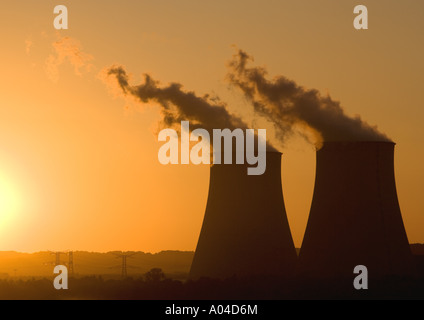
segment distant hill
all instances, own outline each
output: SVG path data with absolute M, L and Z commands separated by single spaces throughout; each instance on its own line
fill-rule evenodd
M 137 276 L 142 275 L 153 268 L 161 268 L 167 274 L 177 278 L 188 274 L 194 253 L 189 251 L 163 251 L 155 254 L 139 252 L 132 256 L 127 258 L 127 271 L 129 276 Z M 55 255 L 50 252 L 25 253 L 13 252 L 0 252 L 0 278 L 13 277 L 40 277 L 53 276 L 53 269 L 55 262 Z M 122 268 L 122 259 L 114 254 L 119 252 L 113 252 L 103 253 L 80 251 L 73 252 L 74 268 L 75 275 L 83 276 L 86 275 L 99 275 L 120 276 Z M 69 257 L 65 254 L 61 254 L 61 264 L 66 265 Z M 136 252 L 125 252 L 129 254 Z
M 161 268 L 167 276 L 176 279 L 184 279 L 188 275 L 194 254 L 194 251 L 162 251 L 154 254 L 150 253 L 138 252 L 134 255 L 127 258 L 127 271 L 129 276 L 138 277 L 144 274 L 153 268 Z M 0 251 L 0 279 L 12 277 L 53 277 L 53 269 L 55 262 L 55 255 L 48 251 L 33 253 L 22 253 L 10 251 Z M 122 259 L 115 255 L 122 252 L 112 252 L 104 253 L 80 251 L 73 252 L 74 266 L 75 276 L 99 275 L 112 278 L 120 278 L 122 267 Z M 424 255 L 424 244 L 417 244 L 411 244 L 411 250 L 414 255 Z M 61 254 L 61 264 L 67 264 L 69 257 L 65 254 Z M 301 250 L 296 248 L 297 253 Z M 136 252 L 125 252 L 129 254 Z

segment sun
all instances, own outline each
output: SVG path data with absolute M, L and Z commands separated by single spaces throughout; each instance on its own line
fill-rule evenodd
M 12 183 L 8 181 L 0 174 L 0 228 L 6 227 L 8 223 L 15 217 L 18 212 L 20 203 L 18 194 Z

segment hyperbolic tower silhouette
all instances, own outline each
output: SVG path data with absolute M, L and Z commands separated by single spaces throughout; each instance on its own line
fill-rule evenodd
M 299 262 L 303 273 L 313 277 L 352 277 L 354 266 L 365 265 L 368 269 L 369 277 L 383 277 L 389 275 L 412 275 L 414 271 L 414 264 L 403 222 L 397 196 L 394 171 L 394 142 L 326 142 L 316 155 L 316 180 L 310 214 L 299 257 Z
M 215 164 L 211 166 L 209 191 L 206 209 L 202 227 L 190 272 L 190 277 L 194 279 L 202 277 L 221 278 L 230 277 L 234 275 L 240 276 L 259 275 L 289 275 L 293 272 L 297 258 L 286 214 L 282 192 L 281 175 L 281 153 L 275 152 L 267 152 L 267 164 L 265 173 L 261 175 L 247 175 L 247 165 L 235 164 Z

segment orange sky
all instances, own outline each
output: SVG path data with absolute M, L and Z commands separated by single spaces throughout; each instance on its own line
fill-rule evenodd
M 421 195 L 424 185 L 423 103 L 422 88 L 424 84 L 424 3 L 419 1 L 362 1 L 369 9 L 369 31 L 356 31 L 352 24 L 355 1 L 322 0 L 318 1 L 131 1 L 62 1 L 6 1 L 0 3 L 1 38 L 0 115 L 0 250 L 34 251 L 47 250 L 140 250 L 154 252 L 167 249 L 194 250 L 201 227 L 208 191 L 209 168 L 205 166 L 163 166 L 157 161 L 158 144 L 155 134 L 160 117 L 156 106 L 141 110 L 137 104 L 114 96 L 99 78 L 100 70 L 113 64 L 122 64 L 132 73 L 135 84 L 141 81 L 140 75 L 147 72 L 164 83 L 176 81 L 199 94 L 216 93 L 237 113 L 247 106 L 239 94 L 229 91 L 225 80 L 226 64 L 234 52 L 233 44 L 254 56 L 256 65 L 266 65 L 271 77 L 282 74 L 308 88 L 315 88 L 339 101 L 349 115 L 359 114 L 369 123 L 376 126 L 396 142 L 395 169 L 400 206 L 410 242 L 424 242 L 424 202 Z M 314 147 L 295 137 L 283 147 L 283 188 L 287 212 L 295 244 L 300 247 L 307 220 L 313 190 L 315 163 Z M 69 12 L 69 30 L 56 32 L 53 27 L 53 7 L 59 4 L 67 5 Z M 52 45 L 65 37 L 70 38 L 60 44 Z

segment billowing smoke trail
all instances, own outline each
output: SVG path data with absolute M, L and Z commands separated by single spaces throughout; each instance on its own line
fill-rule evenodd
M 287 137 L 294 132 L 295 128 L 300 126 L 310 130 L 314 136 L 314 143 L 319 146 L 324 141 L 389 141 L 389 138 L 365 122 L 358 116 L 353 118 L 346 115 L 339 102 L 333 100 L 328 96 L 324 97 L 316 90 L 307 90 L 288 79 L 282 76 L 277 77 L 271 81 L 266 78 L 267 72 L 264 68 L 247 66 L 249 60 L 254 60 L 247 54 L 239 49 L 229 64 L 230 71 L 228 77 L 231 84 L 239 88 L 253 105 L 256 112 L 272 122 L 275 126 L 277 131 L 277 137 L 283 144 Z
M 150 75 L 144 74 L 144 83 L 136 86 L 130 85 L 128 74 L 122 66 L 115 66 L 106 70 L 106 77 L 115 77 L 122 92 L 126 95 L 131 95 L 141 102 L 146 103 L 152 101 L 157 102 L 161 107 L 161 112 L 163 119 L 163 125 L 170 128 L 174 128 L 178 130 L 182 121 L 190 121 L 190 131 L 199 128 L 205 129 L 210 135 L 210 143 L 213 143 L 213 129 L 228 129 L 232 130 L 239 129 L 245 130 L 250 128 L 245 121 L 228 111 L 226 104 L 221 101 L 218 97 L 211 97 L 207 95 L 200 97 L 193 92 L 189 91 L 184 91 L 181 84 L 177 83 L 172 83 L 167 86 L 159 86 L 159 82 L 155 81 Z M 271 151 L 277 151 L 267 140 L 266 145 L 266 150 Z M 258 140 L 256 131 L 254 141 Z M 259 146 L 255 143 L 254 150 Z
M 133 96 L 144 103 L 151 101 L 158 102 L 161 108 L 164 124 L 169 127 L 174 127 L 180 125 L 181 121 L 190 121 L 190 128 L 202 128 L 211 133 L 213 129 L 226 128 L 233 130 L 237 128 L 245 129 L 249 127 L 238 117 L 232 114 L 227 110 L 226 105 L 217 98 L 212 98 L 208 96 L 200 97 L 193 92 L 187 92 L 182 89 L 182 85 L 178 83 L 172 83 L 167 86 L 160 87 L 158 82 L 148 75 L 144 75 L 144 83 L 134 86 L 130 86 L 128 76 L 124 68 L 120 66 L 108 68 L 107 73 L 108 76 L 115 76 L 118 83 L 124 94 Z

